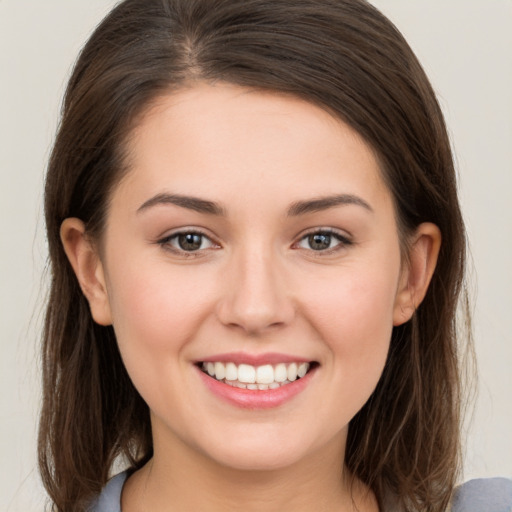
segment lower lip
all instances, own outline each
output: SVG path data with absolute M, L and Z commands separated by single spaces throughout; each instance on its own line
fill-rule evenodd
M 287 402 L 300 393 L 307 387 L 311 380 L 316 368 L 308 372 L 305 376 L 290 383 L 275 389 L 261 390 L 251 390 L 234 387 L 217 380 L 204 373 L 201 369 L 197 368 L 201 378 L 206 386 L 212 393 L 224 400 L 240 408 L 249 409 L 268 409 L 278 407 Z

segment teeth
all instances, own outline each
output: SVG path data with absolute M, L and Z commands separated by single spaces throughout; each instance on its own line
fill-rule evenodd
M 226 376 L 226 369 L 225 365 L 219 362 L 216 362 L 214 366 L 215 374 L 216 379 L 221 380 L 225 378 Z
M 238 365 L 238 380 L 243 383 L 252 384 L 256 382 L 256 370 L 254 366 L 244 364 Z
M 225 379 L 228 381 L 234 381 L 238 380 L 238 371 L 237 367 L 234 363 L 230 362 L 226 364 Z M 218 363 L 221 364 L 223 363 Z
M 292 381 L 292 382 L 297 379 L 297 364 L 293 363 L 289 365 L 287 369 L 287 376 L 288 380 Z
M 270 365 L 266 365 L 257 367 L 256 372 L 256 382 L 260 384 L 269 384 L 274 382 L 274 368 Z
M 288 379 L 287 378 L 287 368 L 285 364 L 279 364 L 275 367 L 274 372 L 274 378 L 275 382 L 283 382 Z
M 276 389 L 282 385 L 287 384 L 305 376 L 310 367 L 310 363 L 289 363 L 291 364 L 280 363 L 274 366 L 269 364 L 256 367 L 251 365 L 245 364 L 236 365 L 231 362 L 226 363 L 218 362 L 202 363 L 202 369 L 217 380 L 222 381 L 232 386 L 245 389 L 258 390 Z
M 301 363 L 298 367 L 297 374 L 299 378 L 301 378 L 305 376 L 309 368 L 309 365 L 306 363 Z

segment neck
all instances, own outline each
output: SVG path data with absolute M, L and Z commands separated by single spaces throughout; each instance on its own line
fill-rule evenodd
M 221 465 L 188 447 L 176 445 L 166 447 L 155 444 L 155 457 L 129 479 L 123 493 L 123 512 L 171 512 L 177 510 L 199 510 L 207 512 L 233 512 L 241 510 L 245 512 L 255 512 L 263 510 L 267 512 L 309 512 L 314 509 L 329 512 L 345 512 L 357 510 L 361 512 L 378 512 L 375 498 L 362 483 L 352 478 L 344 468 L 342 463 L 346 439 L 335 439 L 321 451 L 284 468 L 268 470 L 239 470 Z

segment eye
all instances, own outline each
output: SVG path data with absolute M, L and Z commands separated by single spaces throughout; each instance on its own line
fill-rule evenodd
M 329 230 L 322 230 L 307 234 L 299 241 L 297 245 L 299 248 L 311 250 L 319 252 L 320 251 L 327 251 L 334 250 L 338 247 L 340 247 L 352 244 L 347 238 L 340 234 Z
M 173 234 L 160 240 L 159 244 L 165 247 L 178 252 L 194 252 L 211 248 L 218 246 L 202 233 L 194 231 L 184 231 Z

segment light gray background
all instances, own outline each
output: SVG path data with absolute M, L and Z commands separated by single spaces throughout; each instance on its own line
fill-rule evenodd
M 462 200 L 470 236 L 475 270 L 473 281 L 478 293 L 475 297 L 475 338 L 480 371 L 479 399 L 468 435 L 465 478 L 500 475 L 512 477 L 512 301 L 512 216 L 510 207 L 512 186 L 512 0 L 374 0 L 375 4 L 396 23 L 415 50 L 430 76 L 446 114 L 457 156 Z M 3 334 L 0 345 L 0 510 L 25 512 L 42 511 L 43 495 L 36 471 L 35 444 L 39 389 L 37 344 L 41 323 L 41 307 L 45 292 L 42 277 L 46 252 L 43 233 L 42 200 L 43 172 L 57 123 L 59 107 L 67 76 L 79 49 L 92 29 L 115 2 L 111 0 L 0 0 L 0 317 Z

